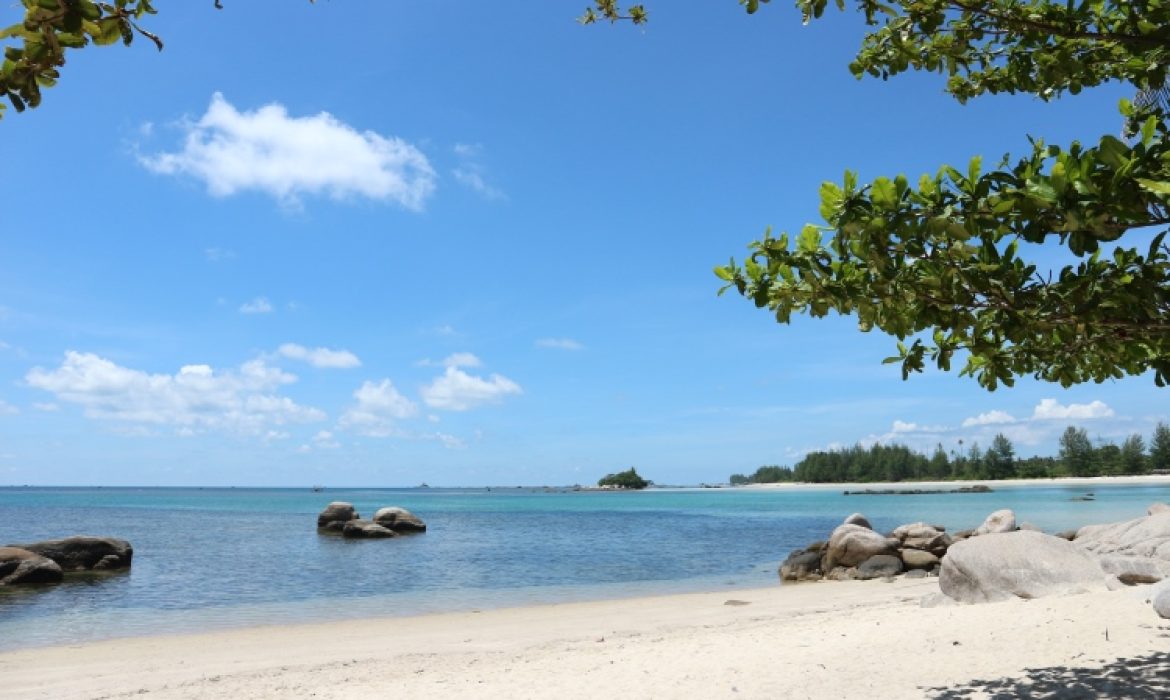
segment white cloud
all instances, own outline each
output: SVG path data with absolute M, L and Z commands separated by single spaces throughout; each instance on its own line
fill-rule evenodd
M 988 425 L 998 425 L 1015 423 L 1016 419 L 1010 414 L 1004 411 L 998 410 L 994 410 L 972 417 L 966 418 L 962 423 L 962 427 L 970 427 Z
M 239 111 L 219 93 L 214 93 L 208 111 L 197 121 L 184 123 L 185 139 L 180 151 L 139 157 L 140 163 L 155 174 L 188 175 L 205 183 L 211 196 L 226 197 L 248 189 L 267 193 L 286 205 L 298 206 L 303 195 L 326 195 L 338 201 L 360 197 L 394 203 L 411 210 L 420 210 L 435 188 L 436 175 L 426 156 L 419 149 L 399 138 L 354 129 L 328 113 L 300 117 L 290 116 L 284 106 L 275 102 L 253 111 Z
M 485 177 L 486 169 L 479 160 L 483 150 L 479 144 L 456 144 L 453 149 L 460 162 L 459 166 L 451 171 L 456 181 L 488 200 L 498 200 L 507 198 L 502 190 L 490 184 Z
M 449 367 L 478 367 L 482 365 L 482 361 L 475 355 L 469 352 L 456 352 L 439 361 L 435 361 L 428 358 L 417 361 L 415 364 L 420 367 L 432 367 L 436 366 Z
M 568 338 L 544 338 L 536 341 L 537 347 L 575 351 L 584 349 L 584 345 L 575 340 Z
M 20 412 L 18 408 L 0 399 L 0 416 L 7 415 L 14 415 Z
M 384 379 L 378 383 L 367 381 L 352 394 L 357 401 L 357 405 L 346 411 L 339 420 L 339 427 L 347 429 L 351 429 L 363 434 L 378 437 L 387 437 L 398 433 L 396 426 L 397 421 L 413 417 L 417 412 L 417 405 L 397 391 L 389 379 Z
M 265 297 L 256 297 L 256 298 L 239 306 L 239 312 L 245 314 L 261 314 L 270 313 L 274 310 L 271 304 Z
M 1081 420 L 1114 417 L 1114 411 L 1103 402 L 1095 400 L 1087 404 L 1076 404 L 1062 405 L 1054 399 L 1047 398 L 1042 400 L 1035 408 L 1033 414 L 1033 420 L 1049 420 L 1068 419 Z
M 293 343 L 287 343 L 280 346 L 277 352 L 288 358 L 304 361 L 317 368 L 352 368 L 361 366 L 361 361 L 356 355 L 346 350 L 334 350 L 322 347 L 312 349 Z
M 320 430 L 312 439 L 313 445 L 320 449 L 337 449 L 341 447 L 340 443 L 336 440 L 333 433 L 327 430 Z
M 33 408 L 39 411 L 46 412 L 55 412 L 61 410 L 58 404 L 50 402 L 37 402 L 32 404 Z
M 523 393 L 521 387 L 513 381 L 498 374 L 493 374 L 487 379 L 465 373 L 456 366 L 448 366 L 445 374 L 437 378 L 429 385 L 422 388 L 420 392 L 425 403 L 432 408 L 456 411 L 464 411 L 486 403 L 497 402 L 507 395 Z
M 935 426 L 923 425 L 912 422 L 906 422 L 899 420 L 895 420 L 892 425 L 891 433 L 895 435 L 915 433 L 918 434 L 924 433 L 935 434 L 947 432 L 951 429 L 944 426 Z
M 68 351 L 60 367 L 50 370 L 35 368 L 25 375 L 28 385 L 53 393 L 59 401 L 81 405 L 90 418 L 143 425 L 171 425 L 194 430 L 223 430 L 255 435 L 267 435 L 273 426 L 324 420 L 326 415 L 318 409 L 300 405 L 289 398 L 275 393 L 283 386 L 297 381 L 295 376 L 266 365 L 262 360 L 252 360 L 233 370 L 217 371 L 207 365 L 186 365 L 175 374 L 153 374 L 121 366 L 91 353 Z

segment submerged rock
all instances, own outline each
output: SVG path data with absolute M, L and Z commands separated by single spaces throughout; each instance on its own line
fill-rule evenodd
M 14 547 L 0 547 L 0 586 L 60 582 L 63 577 L 63 570 L 57 563 L 48 558 L 22 548 Z
M 1075 544 L 1063 539 L 1031 531 L 1018 531 L 986 535 L 965 540 L 952 546 L 942 561 L 940 588 L 942 592 L 958 601 L 971 603 L 988 602 L 1018 597 L 1028 599 L 1081 590 L 1104 590 L 1106 574 L 1094 557 Z
M 426 532 L 427 526 L 423 521 L 411 512 L 401 507 L 385 507 L 378 510 L 373 517 L 373 522 L 396 532 Z
M 98 571 L 130 568 L 132 561 L 133 549 L 129 542 L 118 538 L 83 536 L 74 536 L 56 540 L 50 540 L 28 544 L 12 545 L 50 559 L 60 566 L 64 571 Z

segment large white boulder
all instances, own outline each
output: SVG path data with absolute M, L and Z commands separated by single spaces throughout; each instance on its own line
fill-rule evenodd
M 1094 556 L 1067 540 L 1032 531 L 1016 531 L 975 537 L 953 544 L 943 559 L 940 575 L 940 589 L 944 594 L 961 602 L 976 603 L 996 601 L 1015 597 L 1028 599 L 1077 591 L 1106 589 L 1106 575 Z
M 824 559 L 824 571 L 828 572 L 837 567 L 855 567 L 873 556 L 897 553 L 899 542 L 896 538 L 888 538 L 868 528 L 852 524 L 842 524 L 834 530 L 829 540 Z

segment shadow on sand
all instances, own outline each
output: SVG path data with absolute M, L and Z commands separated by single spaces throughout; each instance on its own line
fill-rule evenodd
M 990 680 L 976 680 L 958 687 L 926 689 L 926 697 L 938 700 L 956 700 L 976 697 L 1008 700 L 1038 698 L 1079 699 L 1099 698 L 1152 700 L 1170 698 L 1170 653 L 1157 653 L 1151 655 L 1120 659 L 1101 668 L 1053 667 L 1027 670 L 1025 677 Z

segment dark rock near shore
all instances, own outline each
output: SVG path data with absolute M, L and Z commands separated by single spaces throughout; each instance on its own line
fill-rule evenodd
M 368 520 L 355 519 L 346 522 L 342 530 L 342 536 L 346 538 L 357 539 L 390 538 L 397 536 L 395 532 L 389 529 Z
M 359 514 L 355 511 L 354 507 L 351 503 L 336 501 L 328 504 L 324 510 L 318 515 L 317 524 L 318 528 L 326 529 L 332 523 L 336 522 L 345 523 L 360 518 Z
M 22 548 L 12 547 L 0 547 L 0 586 L 60 582 L 63 578 L 63 571 L 60 565 L 48 558 Z
M 105 571 L 129 568 L 132 562 L 133 550 L 129 542 L 117 538 L 82 536 L 74 536 L 62 539 L 44 541 L 29 544 L 11 545 L 53 560 L 63 571 Z
M 902 560 L 896 555 L 876 555 L 863 562 L 857 569 L 857 578 L 864 580 L 879 578 L 891 577 L 903 572 L 904 568 Z
M 427 528 L 426 524 L 419 518 L 408 510 L 398 507 L 386 507 L 378 510 L 372 519 L 375 523 L 396 532 L 425 532 Z
M 790 554 L 780 567 L 779 572 L 782 581 L 798 581 L 817 580 L 822 577 L 821 560 L 822 556 L 820 551 L 796 550 Z

